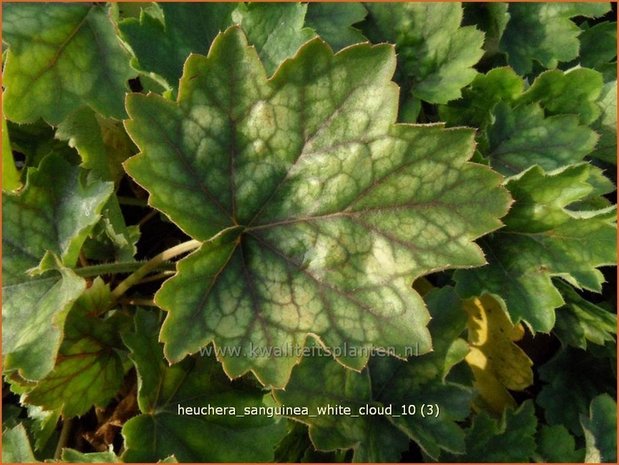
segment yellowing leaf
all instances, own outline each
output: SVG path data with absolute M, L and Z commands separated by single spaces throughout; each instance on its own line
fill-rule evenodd
M 506 389 L 521 391 L 533 383 L 532 362 L 524 351 L 514 343 L 522 338 L 524 334 L 524 330 L 521 324 L 512 324 L 506 313 L 497 301 L 489 295 L 485 295 L 479 298 L 465 300 L 464 307 L 468 315 L 468 338 L 471 350 L 465 359 L 473 371 L 475 378 L 475 385 L 481 398 L 481 406 L 499 413 L 509 406 L 515 407 L 515 402 Z

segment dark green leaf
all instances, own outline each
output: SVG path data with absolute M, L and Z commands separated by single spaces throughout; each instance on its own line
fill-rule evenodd
M 500 103 L 494 109 L 495 122 L 488 130 L 489 146 L 487 155 L 493 168 L 507 176 L 518 174 L 533 165 L 538 165 L 548 171 L 580 162 L 595 146 L 599 136 L 592 130 L 579 124 L 577 115 L 560 115 L 545 118 L 542 109 L 536 104 L 521 106 L 514 109 L 504 103 Z
M 28 174 L 25 188 L 17 195 L 3 194 L 3 316 L 4 336 L 3 341 L 4 369 L 9 371 L 19 369 L 22 376 L 29 379 L 40 379 L 51 370 L 60 342 L 64 318 L 71 305 L 83 291 L 85 282 L 64 266 L 74 266 L 77 261 L 79 251 L 88 233 L 99 219 L 101 209 L 112 191 L 114 184 L 96 181 L 85 184 L 80 179 L 80 170 L 56 156 L 49 156 L 43 160 L 39 169 L 31 169 Z M 42 266 L 43 273 L 32 277 L 27 271 L 37 267 L 48 250 L 62 258 L 63 263 L 51 264 L 46 271 Z
M 580 449 L 576 450 L 576 446 L 575 439 L 563 425 L 558 425 L 550 426 L 544 425 L 539 432 L 538 437 L 538 451 L 541 461 L 546 462 L 583 462 L 584 456 L 584 450 Z
M 111 319 L 102 319 L 97 316 L 110 309 L 111 301 L 109 287 L 98 277 L 92 285 L 76 302 L 67 316 L 64 328 L 64 336 L 58 355 L 54 369 L 33 388 L 24 398 L 27 403 L 42 406 L 48 410 L 60 410 L 65 418 L 84 414 L 94 405 L 104 407 L 120 388 L 124 373 L 120 357 L 114 349 L 120 345 L 118 333 L 119 329 Z
M 555 68 L 561 62 L 571 61 L 578 56 L 580 28 L 569 19 L 578 16 L 597 17 L 606 13 L 610 8 L 610 3 L 563 3 L 510 3 L 509 8 L 510 18 L 500 43 L 501 50 L 507 53 L 509 64 L 520 74 L 527 74 L 531 72 L 534 59 L 546 68 Z
M 353 44 L 366 41 L 367 40 L 360 31 L 352 26 L 362 21 L 367 16 L 367 11 L 361 3 L 308 3 L 305 24 L 316 31 L 336 51 Z
M 557 276 L 576 286 L 599 292 L 604 278 L 598 267 L 616 263 L 616 227 L 611 221 L 615 211 L 612 207 L 598 211 L 580 212 L 569 210 L 570 204 L 589 195 L 594 188 L 587 182 L 591 172 L 588 164 L 570 166 L 551 173 L 545 173 L 540 167 L 533 167 L 506 184 L 516 202 L 505 219 L 506 227 L 482 242 L 490 264 L 480 268 L 456 272 L 457 288 L 465 296 L 476 296 L 488 292 L 506 303 L 507 309 L 514 324 L 523 319 L 535 331 L 549 332 L 554 325 L 555 319 L 554 309 L 562 305 L 564 300 L 551 281 L 551 277 Z
M 533 403 L 527 400 L 516 410 L 506 410 L 498 421 L 483 412 L 479 414 L 474 418 L 472 426 L 467 430 L 466 443 L 466 453 L 462 456 L 455 456 L 440 457 L 444 461 L 450 461 L 455 460 L 473 463 L 478 462 L 530 462 L 535 453 L 536 446 L 535 435 L 537 424 Z
M 149 73 L 155 73 L 163 77 L 169 87 L 177 88 L 184 62 L 191 53 L 206 53 L 214 37 L 232 23 L 231 13 L 238 5 L 234 3 L 169 3 L 163 2 L 157 5 L 160 11 L 150 8 L 143 8 L 139 18 L 130 18 L 120 21 L 118 25 L 122 38 L 131 46 L 136 58 L 133 64 L 139 70 Z
M 586 448 L 585 463 L 617 463 L 617 407 L 616 402 L 609 394 L 602 394 L 593 399 L 591 403 L 589 416 L 581 416 L 581 423 L 585 434 Z
M 611 365 L 615 365 L 615 361 L 596 357 L 584 351 L 567 347 L 539 369 L 540 378 L 545 384 L 535 400 L 544 410 L 544 416 L 550 425 L 561 424 L 567 427 L 574 435 L 582 436 L 582 431 L 580 420 L 580 415 L 588 415 L 590 403 L 598 394 L 615 391 L 616 377 L 612 372 Z
M 3 39 L 9 46 L 3 77 L 4 93 L 4 110 L 8 119 L 20 123 L 33 122 L 41 118 L 54 125 L 59 123 L 74 110 L 85 104 L 104 116 L 122 119 L 126 115 L 123 104 L 123 97 L 128 89 L 127 80 L 133 75 L 129 65 L 129 56 L 118 39 L 104 7 L 92 4 L 24 4 L 8 3 L 3 6 Z
M 157 342 L 158 324 L 156 316 L 152 312 L 138 311 L 135 322 L 135 332 L 127 334 L 124 338 L 138 371 L 139 387 L 138 400 L 142 414 L 129 420 L 123 427 L 126 450 L 122 457 L 125 462 L 152 462 L 173 455 L 181 462 L 217 462 L 272 461 L 275 447 L 285 433 L 284 422 L 262 415 L 249 415 L 239 418 L 235 414 L 244 415 L 244 408 L 265 406 L 262 391 L 241 381 L 230 382 L 213 357 L 190 358 L 169 367 L 163 358 L 161 345 Z M 227 415 L 180 415 L 178 408 L 204 407 L 208 405 L 215 407 L 234 407 L 237 412 Z

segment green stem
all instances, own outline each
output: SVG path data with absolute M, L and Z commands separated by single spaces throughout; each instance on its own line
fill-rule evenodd
M 82 277 L 89 277 L 109 274 L 126 273 L 131 273 L 135 271 L 145 264 L 147 262 L 141 261 L 133 261 L 129 262 L 125 262 L 109 263 L 93 265 L 77 268 L 73 270 L 76 274 Z M 169 269 L 174 264 L 170 263 L 163 263 L 160 268 L 163 270 Z
M 173 247 L 162 252 L 146 262 L 142 263 L 140 267 L 119 284 L 111 293 L 112 299 L 117 300 L 130 288 L 140 282 L 144 276 L 151 272 L 156 270 L 173 258 L 196 249 L 203 243 L 196 240 L 191 240 Z
M 63 423 L 59 438 L 54 454 L 54 459 L 59 460 L 61 456 L 63 448 L 67 445 L 72 424 L 72 418 L 64 418 Z

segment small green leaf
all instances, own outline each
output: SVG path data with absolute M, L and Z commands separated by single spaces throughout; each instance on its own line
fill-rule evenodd
M 546 115 L 569 114 L 578 115 L 581 123 L 587 125 L 597 120 L 600 115 L 601 111 L 597 101 L 603 87 L 603 76 L 595 70 L 584 68 L 577 68 L 566 72 L 555 70 L 545 72 L 539 75 L 528 89 L 518 100 L 518 104 L 524 104 L 538 102 L 544 108 Z
M 264 384 L 283 387 L 309 333 L 317 336 L 327 347 L 390 347 L 401 356 L 410 345 L 418 344 L 421 352 L 429 350 L 426 307 L 409 285 L 415 277 L 440 269 L 478 265 L 484 261 L 473 239 L 497 227 L 509 203 L 499 176 L 486 167 L 465 162 L 473 153 L 473 131 L 465 129 L 446 130 L 439 125 L 423 126 L 395 125 L 397 90 L 390 80 L 396 63 L 393 49 L 388 45 L 348 47 L 336 55 L 318 38 L 306 44 L 268 80 L 254 48 L 249 48 L 239 28 L 230 28 L 215 40 L 207 58 L 193 54 L 187 61 L 177 103 L 156 96 L 130 95 L 126 104 L 131 117 L 125 126 L 143 152 L 125 162 L 128 173 L 151 193 L 149 202 L 194 238 L 205 242 L 200 249 L 178 263 L 178 275 L 165 283 L 154 299 L 169 312 L 160 334 L 168 360 L 176 361 L 210 343 L 241 352 L 219 355 L 226 371 L 232 378 L 252 370 Z M 367 354 L 338 358 L 345 365 L 359 370 L 367 363 Z M 271 354 L 274 348 L 286 353 L 280 357 Z M 209 242 L 216 233 L 231 232 Z
M 126 115 L 123 105 L 123 97 L 128 89 L 127 80 L 133 75 L 129 65 L 129 55 L 118 40 L 104 7 L 84 4 L 22 4 L 8 3 L 3 6 L 3 39 L 9 46 L 2 82 L 6 89 L 4 96 L 4 109 L 9 120 L 21 123 L 33 122 L 42 117 L 51 125 L 59 124 L 70 113 L 85 104 L 104 116 L 122 119 Z
M 470 83 L 475 77 L 477 73 L 473 67 L 483 55 L 482 45 L 484 38 L 483 33 L 472 26 L 461 27 L 463 12 L 460 3 L 369 3 L 365 4 L 369 13 L 368 18 L 373 29 L 368 30 L 366 34 L 374 42 L 395 41 L 400 62 L 406 76 L 411 79 L 412 92 L 415 97 L 431 103 L 446 103 L 461 96 L 461 89 Z
M 136 225 L 127 226 L 120 207 L 118 200 L 116 196 L 111 196 L 102 211 L 102 218 L 94 227 L 90 237 L 84 243 L 83 251 L 86 258 L 104 262 L 112 260 L 118 262 L 128 262 L 133 260 L 137 251 L 136 244 L 140 237 L 140 228 Z
M 549 425 L 563 424 L 575 435 L 582 436 L 582 429 L 579 416 L 588 415 L 590 403 L 597 395 L 607 392 L 615 392 L 616 384 L 616 377 L 613 373 L 616 364 L 615 360 L 595 357 L 592 353 L 568 347 L 560 351 L 554 358 L 539 368 L 540 379 L 545 383 L 535 401 L 544 409 L 544 415 Z
M 537 424 L 533 403 L 526 400 L 518 409 L 514 410 L 509 409 L 504 412 L 500 419 L 496 420 L 492 418 L 483 411 L 474 418 L 472 426 L 467 430 L 466 443 L 466 453 L 461 456 L 441 456 L 441 460 L 445 461 L 480 462 L 530 462 L 535 453 L 536 446 L 535 435 Z
M 255 46 L 259 56 L 269 76 L 274 72 L 281 62 L 295 54 L 301 45 L 315 36 L 313 29 L 303 27 L 307 8 L 307 4 L 291 3 L 250 3 L 246 5 L 240 4 L 238 8 L 233 14 L 234 21 L 242 27 L 250 44 Z
M 617 407 L 616 402 L 609 394 L 602 394 L 593 399 L 591 403 L 589 416 L 581 416 L 581 423 L 585 434 L 586 448 L 585 463 L 617 463 Z
M 109 319 L 102 319 L 97 316 L 111 308 L 110 288 L 98 277 L 89 289 L 76 301 L 65 322 L 63 339 L 54 369 L 33 388 L 25 397 L 25 402 L 43 407 L 49 410 L 60 409 L 64 417 L 82 416 L 94 405 L 104 407 L 120 388 L 124 373 L 120 357 L 114 349 L 120 345 L 117 326 Z
M 48 250 L 60 256 L 65 266 L 74 266 L 84 240 L 98 219 L 103 205 L 112 192 L 113 184 L 96 181 L 85 185 L 80 179 L 80 170 L 56 156 L 49 156 L 43 160 L 39 169 L 29 169 L 25 188 L 17 195 L 3 194 L 3 321 L 4 328 L 3 351 L 5 358 L 4 370 L 19 369 L 22 376 L 28 379 L 40 379 L 51 370 L 60 342 L 64 318 L 71 305 L 82 292 L 85 286 L 84 280 L 60 264 L 52 266 L 50 270 L 35 276 L 30 276 L 27 271 L 38 266 Z
M 275 446 L 285 434 L 285 424 L 265 415 L 245 415 L 245 408 L 264 407 L 262 391 L 242 381 L 230 382 L 213 357 L 188 358 L 177 364 L 170 366 L 164 361 L 161 346 L 156 340 L 159 327 L 156 315 L 150 312 L 138 311 L 135 320 L 135 332 L 126 334 L 124 339 L 137 369 L 139 386 L 138 401 L 142 414 L 129 420 L 122 428 L 126 449 L 121 459 L 130 462 L 153 462 L 173 454 L 180 462 L 253 462 L 273 460 Z M 207 407 L 234 407 L 236 412 L 228 415 L 179 415 L 179 408 Z M 182 436 L 177 435 L 170 432 L 182 432 Z M 238 419 L 237 414 L 246 416 Z
M 544 113 L 538 105 L 534 104 L 512 108 L 507 103 L 499 103 L 494 109 L 495 122 L 488 130 L 489 147 L 486 155 L 489 157 L 491 166 L 506 176 L 518 174 L 533 165 L 538 165 L 548 171 L 582 161 L 584 157 L 592 151 L 598 139 L 597 133 L 587 127 L 579 124 L 578 117 L 574 115 L 563 115 L 544 117 Z
M 492 113 L 496 105 L 500 102 L 513 103 L 524 90 L 524 80 L 508 67 L 491 69 L 487 74 L 479 74 L 470 85 L 463 89 L 462 98 L 439 107 L 440 117 L 451 125 L 471 125 L 484 130 L 493 122 Z
M 67 118 L 57 127 L 56 138 L 61 140 L 68 141 L 69 146 L 76 148 L 82 159 L 82 167 L 92 170 L 97 176 L 104 180 L 118 182 L 124 173 L 121 163 L 136 151 L 134 146 L 121 125 L 112 119 L 103 117 L 87 107 L 82 107 L 67 116 Z
M 580 449 L 576 450 L 576 446 L 575 439 L 563 425 L 558 425 L 550 426 L 544 425 L 539 432 L 538 437 L 538 453 L 542 462 L 559 462 L 564 463 L 568 462 L 577 463 L 582 463 L 584 459 L 584 450 Z
M 2 463 L 33 463 L 37 462 L 32 449 L 26 430 L 22 424 L 19 424 L 13 428 L 3 431 L 2 436 Z
M 603 346 L 607 341 L 614 341 L 617 327 L 617 315 L 610 312 L 582 298 L 572 287 L 557 280 L 556 285 L 560 290 L 567 305 L 557 310 L 557 319 L 554 331 L 564 343 L 583 349 L 587 349 L 587 341 Z
M 501 50 L 508 54 L 508 63 L 520 74 L 529 74 L 533 68 L 533 59 L 547 68 L 556 68 L 559 62 L 571 61 L 578 56 L 580 28 L 569 19 L 577 16 L 596 17 L 604 15 L 610 8 L 610 3 L 569 3 L 510 3 L 509 12 L 510 18 L 500 43 Z
M 490 238 L 482 240 L 482 246 L 488 257 L 489 264 L 479 269 L 456 271 L 457 288 L 463 296 L 477 296 L 488 292 L 506 303 L 507 309 L 514 324 L 524 319 L 534 331 L 549 332 L 554 325 L 555 319 L 554 309 L 562 305 L 564 300 L 551 281 L 551 277 L 557 276 L 576 286 L 599 292 L 604 278 L 597 267 L 616 263 L 616 226 L 608 219 L 614 215 L 614 208 L 590 212 L 578 212 L 569 210 L 570 204 L 588 196 L 594 188 L 587 182 L 590 175 L 590 166 L 585 164 L 570 166 L 548 174 L 538 167 L 532 167 L 520 176 L 511 179 L 506 185 L 514 197 L 515 203 L 510 212 L 504 219 L 506 226 Z
M 118 25 L 121 36 L 130 46 L 136 58 L 132 61 L 135 68 L 146 73 L 155 73 L 163 77 L 170 88 L 177 88 L 184 62 L 191 53 L 206 53 L 213 39 L 219 32 L 232 24 L 231 14 L 238 4 L 232 3 L 172 3 L 162 2 L 156 6 L 160 11 L 142 7 L 139 18 L 130 18 L 120 21 Z
M 316 31 L 336 51 L 353 44 L 368 41 L 360 31 L 352 26 L 357 23 L 363 21 L 367 14 L 367 11 L 361 3 L 316 3 L 312 2 L 307 4 L 307 13 L 305 19 L 305 24 Z
M 383 356 L 372 358 L 368 367 L 360 373 L 349 370 L 336 363 L 326 354 L 305 357 L 299 366 L 294 369 L 291 380 L 283 391 L 274 391 L 274 396 L 280 404 L 288 406 L 307 406 L 309 415 L 296 415 L 297 419 L 309 425 L 310 438 L 318 450 L 354 449 L 353 461 L 372 462 L 399 462 L 401 452 L 407 448 L 408 438 L 414 440 L 430 456 L 437 458 L 441 449 L 456 453 L 464 453 L 464 434 L 456 422 L 465 418 L 469 412 L 472 393 L 468 387 L 443 380 L 452 366 L 462 361 L 468 350 L 466 343 L 458 337 L 464 329 L 466 320 L 459 298 L 450 287 L 429 293 L 427 297 L 432 316 L 430 328 L 435 344 L 435 351 L 406 362 Z M 349 407 L 351 415 L 320 414 L 319 409 L 329 405 Z M 380 412 L 374 415 L 363 415 L 360 409 L 369 405 L 381 408 L 392 408 L 391 414 Z M 421 416 L 422 403 L 433 406 L 432 415 Z

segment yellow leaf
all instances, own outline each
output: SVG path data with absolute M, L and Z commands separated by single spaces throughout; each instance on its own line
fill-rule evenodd
M 507 390 L 520 391 L 533 384 L 532 362 L 523 350 L 514 343 L 522 338 L 524 334 L 524 330 L 521 324 L 513 325 L 505 311 L 495 299 L 487 294 L 479 298 L 468 299 L 464 301 L 464 307 L 468 315 L 468 339 L 471 350 L 465 359 L 471 368 L 475 378 L 475 386 L 479 395 L 477 407 L 500 413 L 508 406 L 515 406 L 515 402 Z

